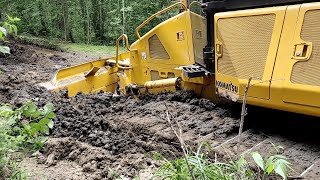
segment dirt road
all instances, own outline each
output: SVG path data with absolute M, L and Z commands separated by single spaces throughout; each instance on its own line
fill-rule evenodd
M 165 118 L 166 105 L 181 124 L 184 131 L 184 138 L 188 145 L 195 148 L 200 142 L 207 141 L 218 153 L 220 158 L 228 159 L 240 152 L 248 154 L 254 150 L 258 150 L 266 155 L 272 149 L 271 142 L 285 147 L 284 153 L 289 157 L 294 171 L 290 171 L 290 176 L 298 177 L 302 175 L 311 179 L 319 177 L 320 147 L 315 138 L 316 134 L 297 128 L 302 119 L 313 122 L 316 118 L 289 115 L 285 113 L 255 108 L 249 109 L 248 123 L 246 125 L 246 131 L 242 137 L 241 149 L 236 149 L 235 142 L 239 124 L 240 107 L 236 105 L 224 107 L 215 104 L 205 99 L 198 98 L 191 92 L 164 93 L 159 95 L 148 95 L 135 99 L 131 97 L 115 96 L 110 93 L 100 93 L 89 95 L 81 94 L 72 98 L 67 98 L 67 92 L 54 93 L 36 85 L 52 78 L 57 69 L 97 58 L 79 54 L 48 50 L 28 45 L 12 44 L 12 55 L 0 58 L 0 102 L 13 104 L 19 106 L 31 98 L 41 106 L 48 102 L 53 102 L 57 116 L 52 134 L 47 144 L 44 156 L 50 160 L 49 167 L 40 159 L 28 158 L 21 164 L 29 170 L 31 179 L 38 179 L 44 177 L 48 179 L 92 179 L 113 178 L 115 174 L 123 175 L 129 178 L 140 176 L 142 180 L 150 175 L 150 170 L 158 166 L 158 162 L 146 155 L 151 152 L 158 152 L 170 159 L 181 155 L 181 150 L 178 142 Z M 312 124 L 312 128 L 320 124 L 320 123 Z M 292 123 L 288 120 L 292 117 L 294 119 Z M 305 125 L 301 127 L 306 129 L 310 127 Z M 279 123 L 276 118 L 285 122 Z M 306 174 L 302 173 L 309 168 Z M 291 129 L 296 123 L 296 127 Z

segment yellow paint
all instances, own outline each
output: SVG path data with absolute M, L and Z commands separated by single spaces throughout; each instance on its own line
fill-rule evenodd
M 126 34 L 122 34 L 116 41 L 116 55 L 115 62 L 115 66 L 121 69 L 130 69 L 133 67 L 126 67 L 119 65 L 119 42 L 122 40 L 126 41 L 125 42 L 125 46 L 128 52 L 129 51 L 130 51 L 128 38 Z
M 183 3 L 187 8 L 188 4 L 188 0 L 180 0 L 182 4 Z
M 312 42 L 307 42 L 301 38 L 300 34 L 304 19 L 304 14 L 308 11 L 314 9 L 320 9 L 320 3 L 308 3 L 308 4 L 269 8 L 230 12 L 226 13 L 220 13 L 215 16 L 215 23 L 221 18 L 230 17 L 236 17 L 244 15 L 250 16 L 265 13 L 271 13 L 276 14 L 278 20 L 275 21 L 276 25 L 273 32 L 272 39 L 273 43 L 271 43 L 265 68 L 263 78 L 262 80 L 256 80 L 252 81 L 253 86 L 250 87 L 249 92 L 249 96 L 247 100 L 248 104 L 305 114 L 316 116 L 320 116 L 320 87 L 300 84 L 295 84 L 291 82 L 291 75 L 294 64 L 300 61 L 308 61 L 308 60 L 312 54 Z M 230 82 L 239 87 L 239 92 L 236 93 L 226 90 L 230 93 L 240 95 L 238 101 L 241 101 L 248 79 L 242 79 L 235 77 L 222 75 L 218 70 L 215 77 L 217 81 L 229 83 Z M 295 57 L 295 51 L 303 51 L 301 48 L 301 44 L 305 44 L 308 48 L 304 57 Z M 216 66 L 220 55 L 216 53 Z M 217 87 L 218 91 L 224 91 L 224 89 Z M 221 54 L 223 57 L 223 52 Z
M 147 81 L 144 85 L 145 88 L 148 89 L 162 88 L 167 87 L 175 87 L 177 83 L 178 78 L 168 78 L 170 79 L 166 79 L 151 81 Z
M 148 23 L 153 19 L 158 16 L 160 16 L 160 15 L 165 13 L 177 7 L 178 7 L 182 6 L 181 7 L 184 11 L 188 11 L 188 9 L 186 5 L 186 3 L 182 2 L 178 2 L 156 13 L 151 16 L 136 28 L 135 31 L 136 34 L 139 39 L 141 38 L 139 31 Z
M 215 74 L 207 77 L 191 78 L 186 77 L 181 71 L 181 66 L 191 65 L 202 58 L 199 52 L 205 43 L 205 36 L 200 35 L 207 31 L 202 18 L 186 9 L 183 1 L 161 11 L 150 17 L 136 29 L 138 40 L 129 47 L 127 52 L 108 59 L 103 59 L 60 70 L 51 84 L 53 90 L 58 91 L 64 88 L 68 88 L 70 97 L 80 92 L 87 93 L 101 91 L 115 92 L 117 85 L 120 91 L 126 93 L 127 86 L 139 86 L 139 93 L 156 93 L 164 91 L 174 91 L 175 78 L 181 77 L 181 89 L 186 90 L 192 90 L 200 96 L 218 102 L 223 101 L 217 95 L 240 102 L 243 97 L 248 78 L 240 78 L 252 72 L 261 72 L 261 77 L 253 77 L 247 100 L 248 104 L 294 112 L 316 116 L 320 116 L 320 87 L 293 83 L 291 78 L 294 65 L 300 62 L 308 62 L 313 56 L 316 49 L 315 43 L 307 41 L 301 38 L 301 30 L 303 26 L 305 13 L 311 10 L 320 9 L 320 3 L 311 3 L 300 5 L 294 5 L 219 13 L 215 14 Z M 266 22 L 256 22 L 251 30 L 241 26 L 237 27 L 233 26 L 230 32 L 235 31 L 242 32 L 240 38 L 249 36 L 250 48 L 254 48 L 254 44 L 265 43 L 266 39 L 262 37 L 270 37 L 265 57 L 262 71 L 257 71 L 248 65 L 244 66 L 240 63 L 246 71 L 235 71 L 236 75 L 227 75 L 223 73 L 218 61 L 226 57 L 230 59 L 241 56 L 252 56 L 252 54 L 246 54 L 247 50 L 240 45 L 233 47 L 238 56 L 230 55 L 231 51 L 222 38 L 217 33 L 226 33 L 226 31 L 219 32 L 218 21 L 240 17 L 256 17 L 271 14 L 274 22 L 270 36 L 257 35 L 249 31 L 257 29 Z M 183 12 L 161 23 L 144 35 L 139 34 L 139 30 L 153 18 L 173 8 L 183 7 Z M 236 69 L 232 64 L 227 64 L 224 71 Z M 122 35 L 117 41 L 117 46 L 122 38 L 127 42 L 126 36 Z M 237 40 L 236 38 L 231 40 L 231 44 Z M 249 51 L 256 53 L 261 51 Z M 253 57 L 251 61 L 257 61 Z M 252 40 L 251 36 L 257 38 Z M 145 87 L 153 88 L 147 90 Z M 297 51 L 302 52 L 301 56 Z M 256 56 L 261 58 L 258 53 Z
M 75 96 L 78 92 L 87 93 L 102 91 L 114 92 L 118 85 L 120 92 L 126 93 L 126 87 L 132 85 L 136 85 L 140 87 L 148 87 L 152 86 L 152 89 L 148 89 L 148 93 L 157 93 L 163 91 L 175 91 L 174 83 L 173 79 L 183 76 L 179 67 L 181 66 L 194 64 L 195 60 L 192 34 L 194 30 L 205 32 L 205 26 L 201 25 L 200 27 L 191 29 L 191 15 L 194 21 L 198 19 L 203 22 L 203 18 L 189 11 L 184 4 L 180 2 L 173 5 L 153 15 L 140 25 L 136 30 L 138 40 L 129 47 L 128 40 L 126 35 L 121 35 L 116 42 L 116 51 L 117 53 L 120 40 L 125 40 L 128 52 L 117 55 L 111 58 L 98 60 L 65 69 L 59 70 L 52 82 L 50 88 L 58 91 L 67 87 L 69 96 Z M 140 35 L 139 30 L 146 24 L 155 17 L 168 11 L 174 8 L 181 8 L 185 11 L 161 23 L 143 36 Z M 163 51 L 170 57 L 167 59 L 156 59 L 151 57 L 149 40 L 156 35 L 160 44 L 164 47 Z M 203 90 L 201 83 L 209 84 L 209 81 L 199 77 L 198 79 L 187 80 L 188 82 L 184 89 L 201 89 L 200 94 Z M 201 39 L 197 39 L 198 43 L 204 44 L 203 40 L 205 36 Z M 143 88 L 139 91 L 146 94 L 146 88 Z M 155 54 L 158 49 L 154 49 Z

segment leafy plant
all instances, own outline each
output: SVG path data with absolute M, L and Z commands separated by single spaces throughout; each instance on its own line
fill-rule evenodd
M 287 160 L 287 158 L 283 155 L 276 154 L 274 155 L 268 156 L 264 158 L 258 152 L 254 152 L 251 154 L 254 161 L 262 172 L 263 173 L 262 178 L 263 179 L 267 176 L 273 173 L 275 173 L 279 175 L 284 179 L 287 179 L 288 175 L 288 168 L 290 168 L 290 164 Z M 274 146 L 277 152 L 278 152 L 279 149 L 282 149 L 281 145 L 276 147 Z
M 56 115 L 53 111 L 53 105 L 50 103 L 46 104 L 43 108 L 38 108 L 33 101 L 29 101 L 23 105 L 19 108 L 15 108 L 8 104 L 0 105 L 0 177 L 3 177 L 11 179 L 27 179 L 26 172 L 20 168 L 17 164 L 15 159 L 11 157 L 11 155 L 23 152 L 26 150 L 30 150 L 35 151 L 43 148 L 46 141 L 48 137 L 49 131 L 54 126 L 53 119 Z
M 7 21 L 3 22 L 0 22 L 0 40 L 4 42 L 5 42 L 5 37 L 10 34 L 17 35 L 17 26 L 14 24 L 22 19 L 16 17 L 14 18 L 8 15 L 7 16 Z M 0 45 L 0 52 L 4 54 L 10 54 L 10 48 L 7 46 Z
M 17 26 L 14 24 L 16 23 L 20 21 L 21 21 L 21 19 L 17 17 L 14 17 L 14 18 L 8 15 L 7 16 L 7 21 L 6 21 L 2 23 L 2 27 L 7 30 L 8 34 L 9 34 L 17 35 L 18 29 L 17 31 Z
M 21 136 L 14 136 L 10 135 L 11 130 L 6 129 L 3 125 L 2 123 L 0 126 L 0 177 L 3 177 L 11 179 L 24 179 L 25 172 L 19 168 L 16 164 L 14 159 L 12 159 L 11 154 L 16 153 L 21 149 L 21 144 L 23 144 L 24 138 Z
M 256 173 L 249 167 L 249 163 L 246 161 L 245 156 L 241 156 L 237 160 L 226 162 L 221 162 L 213 161 L 206 156 L 206 154 L 200 152 L 201 146 L 197 149 L 197 152 L 189 153 L 187 157 L 187 160 L 191 168 L 194 175 L 195 179 L 204 180 L 228 180 L 241 179 L 252 180 L 258 177 L 264 179 L 269 175 L 274 173 L 280 175 L 283 179 L 287 179 L 288 175 L 288 168 L 290 168 L 290 164 L 285 156 L 277 154 L 269 156 L 264 158 L 257 152 L 252 152 L 252 157 L 257 166 L 262 173 L 261 175 L 260 172 Z M 164 162 L 156 171 L 153 175 L 161 179 L 184 180 L 188 180 L 192 179 L 185 157 L 172 160 L 168 160 L 158 153 L 155 153 L 151 156 L 156 160 Z M 281 146 L 274 146 L 274 147 L 278 154 L 282 148 Z
M 173 160 L 169 160 L 162 158 L 164 164 L 155 172 L 154 176 L 158 177 L 162 179 L 172 179 L 179 180 L 192 179 L 188 168 L 187 161 L 191 167 L 194 175 L 195 179 L 206 180 L 208 179 L 213 180 L 223 180 L 246 179 L 253 179 L 254 175 L 252 171 L 248 168 L 248 164 L 243 156 L 236 161 L 226 162 L 214 162 L 210 161 L 206 155 L 200 151 L 201 145 L 195 153 L 189 153 L 186 160 L 186 158 L 180 158 Z M 159 160 L 159 153 L 155 157 Z
M 56 116 L 53 110 L 53 104 L 49 103 L 44 106 L 44 107 L 39 109 L 31 100 L 19 108 L 14 110 L 13 106 L 8 105 L 4 105 L 0 107 L 0 117 L 5 118 L 5 126 L 9 129 L 11 129 L 11 135 L 20 135 L 25 137 L 25 142 L 34 146 L 34 148 L 42 148 L 44 143 L 48 139 L 44 136 L 49 134 L 49 130 L 53 128 L 54 124 L 52 119 Z
M 0 26 L 0 39 L 1 41 L 5 41 L 4 37 L 7 35 L 7 30 L 4 28 Z M 10 48 L 7 46 L 0 45 L 0 52 L 4 54 L 10 54 Z

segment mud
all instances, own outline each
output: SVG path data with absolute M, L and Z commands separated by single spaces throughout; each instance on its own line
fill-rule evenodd
M 29 45 L 11 44 L 12 54 L 6 56 L 0 55 L 0 103 L 10 103 L 18 107 L 32 98 L 40 107 L 51 101 L 55 106 L 56 119 L 54 128 L 43 152 L 43 158 L 38 159 L 38 163 L 33 159 L 26 159 L 21 165 L 32 171 L 44 172 L 40 176 L 31 172 L 30 179 L 44 178 L 49 179 L 113 179 L 115 174 L 123 175 L 130 178 L 138 176 L 142 179 L 146 179 L 150 176 L 151 170 L 160 164 L 147 155 L 152 152 L 162 153 L 168 160 L 182 155 L 180 145 L 165 117 L 166 110 L 168 110 L 182 126 L 184 139 L 189 146 L 195 148 L 200 142 L 207 141 L 214 147 L 236 136 L 239 125 L 239 116 L 241 107 L 237 106 L 224 107 L 198 97 L 191 92 L 163 93 L 159 95 L 145 95 L 138 99 L 128 96 L 115 96 L 110 93 L 99 93 L 88 95 L 80 94 L 72 98 L 67 98 L 67 92 L 54 93 L 36 85 L 52 78 L 57 69 L 99 58 L 82 54 L 69 53 L 43 49 Z M 284 153 L 293 164 L 292 166 L 295 172 L 290 172 L 291 176 L 296 176 L 313 164 L 315 164 L 308 174 L 303 175 L 309 179 L 315 179 L 319 178 L 320 146 L 318 139 L 319 125 L 318 118 L 314 118 L 259 108 L 248 107 L 245 129 L 255 129 L 243 135 L 239 151 L 234 140 L 227 143 L 221 148 L 216 149 L 218 156 L 224 159 L 235 156 L 240 152 L 245 152 L 249 150 L 259 150 L 264 154 L 268 154 L 273 147 L 268 145 L 255 146 L 272 136 L 276 135 L 282 138 L 271 140 L 285 147 Z M 65 173 L 61 172 L 64 168 L 69 170 Z
M 11 55 L 0 58 L 0 68 L 2 72 L 0 79 L 0 103 L 10 103 L 16 106 L 20 106 L 31 98 L 40 106 L 51 101 L 55 106 L 56 117 L 52 137 L 59 139 L 54 141 L 49 141 L 46 147 L 45 155 L 54 154 L 55 160 L 69 160 L 78 162 L 85 172 L 93 174 L 93 179 L 108 178 L 108 172 L 112 170 L 127 177 L 132 177 L 139 175 L 139 171 L 146 169 L 156 162 L 145 156 L 151 152 L 158 152 L 170 159 L 181 155 L 180 145 L 165 117 L 166 107 L 180 123 L 184 132 L 184 139 L 191 147 L 195 147 L 199 141 L 214 141 L 224 139 L 231 135 L 235 134 L 238 128 L 238 119 L 228 110 L 224 109 L 205 99 L 198 98 L 191 92 L 164 93 L 159 95 L 149 95 L 143 96 L 138 99 L 130 96 L 115 96 L 110 93 L 99 93 L 88 95 L 80 94 L 72 98 L 67 98 L 67 92 L 52 93 L 36 84 L 49 80 L 57 69 L 73 64 L 74 59 L 65 56 L 59 52 L 42 50 L 36 47 L 13 44 L 11 47 L 13 50 Z M 83 157 L 87 160 L 78 159 Z
M 110 156 L 115 157 L 116 160 L 105 159 L 102 163 L 108 168 L 117 169 L 119 173 L 129 177 L 138 174 L 139 170 L 147 168 L 149 166 L 144 157 L 148 152 L 158 152 L 170 159 L 181 155 L 181 151 L 179 143 L 165 119 L 166 105 L 181 124 L 184 131 L 184 138 L 189 145 L 196 146 L 197 140 L 205 138 L 209 140 L 223 138 L 234 133 L 238 126 L 237 119 L 229 117 L 229 112 L 220 108 L 215 107 L 215 105 L 203 99 L 196 99 L 192 93 L 185 93 L 179 92 L 171 94 L 163 94 L 156 96 L 144 96 L 137 100 L 132 97 L 114 97 L 114 95 L 109 93 L 99 93 L 92 95 L 79 95 L 73 98 L 66 99 L 66 91 L 55 95 L 52 99 L 57 108 L 57 117 L 54 131 L 51 133 L 55 137 L 73 137 L 79 141 L 84 142 L 96 147 L 100 147 L 105 150 Z M 99 165 L 99 169 L 103 171 L 106 167 Z M 142 159 L 137 163 L 136 159 Z

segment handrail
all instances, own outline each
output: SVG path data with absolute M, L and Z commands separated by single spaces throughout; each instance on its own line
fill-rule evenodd
M 185 10 L 183 11 L 187 11 L 188 10 L 187 6 L 183 3 L 182 2 L 178 2 L 174 4 L 156 13 L 151 16 L 141 24 L 135 29 L 135 32 L 138 38 L 140 39 L 141 37 L 139 33 L 140 29 L 143 27 L 153 19 L 157 16 L 158 16 L 176 7 L 177 6 L 181 5 L 181 7 Z
M 192 1 L 194 2 L 190 3 L 189 7 L 191 10 L 191 6 L 195 4 L 199 5 L 199 6 L 203 5 L 201 3 L 197 1 Z
M 192 11 L 192 7 L 193 5 L 197 5 L 200 6 L 200 10 L 203 14 L 203 9 L 201 9 L 202 4 L 198 1 L 192 1 L 194 2 L 190 3 L 189 7 L 190 11 L 191 11 L 199 15 L 201 14 L 196 13 L 198 12 Z
M 127 35 L 126 34 L 122 34 L 116 41 L 116 65 L 115 63 L 116 67 L 117 67 L 121 69 L 130 69 L 133 67 L 126 67 L 120 66 L 118 62 L 119 50 L 119 43 L 121 40 L 125 40 L 126 49 L 129 51 L 130 51 L 130 49 Z

